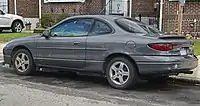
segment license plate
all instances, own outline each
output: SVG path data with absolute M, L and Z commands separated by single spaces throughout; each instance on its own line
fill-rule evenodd
M 185 50 L 184 48 L 180 50 L 180 54 L 183 55 L 187 55 L 187 53 L 186 48 Z

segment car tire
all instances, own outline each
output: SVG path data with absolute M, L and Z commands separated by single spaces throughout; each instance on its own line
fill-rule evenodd
M 21 22 L 20 21 L 16 21 L 12 24 L 12 28 L 11 26 L 12 30 L 12 32 L 14 32 L 18 33 L 22 32 L 23 26 Z
M 108 82 L 113 88 L 120 89 L 127 89 L 131 88 L 137 83 L 138 77 L 137 69 L 136 67 L 130 60 L 123 57 L 116 57 L 109 61 L 106 67 L 106 75 Z
M 28 50 L 24 49 L 20 49 L 18 50 L 14 53 L 13 60 L 13 65 L 15 70 L 17 74 L 22 75 L 33 75 L 31 74 L 35 73 L 36 67 L 34 62 L 32 56 Z

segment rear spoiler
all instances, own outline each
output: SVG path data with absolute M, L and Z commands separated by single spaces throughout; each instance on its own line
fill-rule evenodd
M 176 39 L 185 40 L 187 38 L 185 36 L 175 35 L 163 35 L 165 36 L 160 36 L 159 39 L 170 40 Z

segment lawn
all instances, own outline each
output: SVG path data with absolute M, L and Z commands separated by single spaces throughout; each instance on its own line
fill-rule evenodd
M 6 42 L 14 39 L 23 37 L 27 36 L 36 35 L 34 33 L 28 32 L 23 32 L 21 33 L 0 33 L 0 41 L 2 42 Z
M 194 48 L 195 55 L 198 55 L 196 56 L 200 55 L 200 40 L 195 40 L 194 43 L 195 41 Z

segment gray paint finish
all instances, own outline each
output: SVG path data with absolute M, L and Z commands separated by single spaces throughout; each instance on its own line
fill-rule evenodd
M 107 57 L 114 54 L 121 54 L 125 55 L 129 57 L 134 61 L 135 61 L 138 68 L 139 73 L 144 74 L 155 73 L 153 72 L 160 73 L 164 72 L 171 73 L 173 69 L 176 71 L 185 70 L 189 71 L 197 66 L 197 58 L 194 56 L 180 56 L 180 50 L 166 51 L 158 51 L 150 48 L 147 44 L 156 43 L 177 43 L 184 44 L 188 47 L 192 47 L 191 42 L 185 39 L 177 39 L 174 36 L 174 40 L 172 39 L 159 39 L 159 37 L 153 37 L 146 35 L 138 33 L 131 33 L 124 30 L 119 27 L 115 22 L 115 20 L 121 18 L 125 18 L 120 16 L 109 16 L 97 15 L 89 16 L 84 15 L 80 16 L 71 17 L 62 21 L 56 25 L 51 28 L 53 28 L 61 23 L 71 19 L 82 18 L 92 18 L 96 20 L 100 20 L 108 24 L 113 30 L 113 32 L 109 34 L 97 35 L 91 35 L 90 32 L 87 36 L 81 37 L 50 37 L 47 39 L 39 35 L 14 40 L 8 43 L 4 49 L 5 62 L 9 63 L 10 56 L 13 49 L 19 46 L 23 46 L 30 50 L 37 66 L 54 67 L 60 68 L 73 69 L 83 71 L 103 72 L 103 65 Z M 177 68 L 173 68 L 176 63 L 179 67 Z

